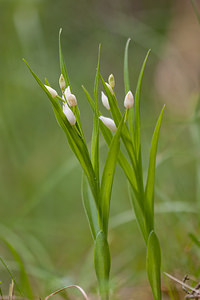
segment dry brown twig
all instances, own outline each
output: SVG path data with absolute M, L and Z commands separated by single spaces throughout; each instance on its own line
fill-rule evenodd
M 164 273 L 165 275 L 174 281 L 182 285 L 182 289 L 188 294 L 185 297 L 185 299 L 200 299 L 200 281 L 194 288 L 189 285 L 185 283 L 189 279 L 188 275 L 185 275 L 182 281 L 169 274 L 165 272 Z
M 89 299 L 86 293 L 85 292 L 80 286 L 76 285 L 70 285 L 68 286 L 67 286 L 56 291 L 52 293 L 46 297 L 45 298 L 44 300 L 47 300 L 51 297 L 55 295 L 60 292 L 69 288 L 75 287 L 76 288 L 80 291 L 83 296 L 85 300 L 89 300 Z

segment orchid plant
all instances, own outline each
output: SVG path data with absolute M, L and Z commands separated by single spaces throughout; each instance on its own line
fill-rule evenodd
M 94 264 L 97 277 L 101 300 L 109 300 L 110 251 L 108 242 L 110 205 L 112 188 L 117 162 L 119 163 L 129 181 L 131 198 L 138 224 L 145 242 L 147 249 L 147 272 L 153 295 L 155 300 L 161 299 L 160 267 L 161 261 L 160 248 L 158 239 L 154 230 L 154 194 L 155 168 L 158 139 L 164 108 L 162 110 L 157 122 L 153 136 L 151 146 L 147 179 L 144 186 L 141 146 L 140 105 L 141 84 L 144 71 L 149 52 L 148 52 L 143 64 L 139 77 L 135 95 L 135 101 L 130 88 L 128 66 L 128 50 L 130 39 L 128 39 L 125 50 L 124 63 L 124 76 L 125 92 L 124 105 L 125 109 L 122 115 L 118 106 L 114 88 L 115 88 L 115 79 L 111 73 L 106 83 L 100 73 L 100 60 L 101 46 L 99 46 L 99 51 L 97 68 L 94 87 L 94 96 L 92 97 L 84 86 L 81 86 L 92 109 L 94 118 L 91 145 L 91 151 L 89 151 L 82 128 L 77 98 L 72 92 L 72 88 L 70 83 L 61 48 L 61 29 L 59 36 L 59 53 L 61 74 L 59 80 L 59 84 L 61 92 L 61 97 L 49 84 L 47 80 L 44 85 L 36 75 L 25 60 L 24 60 L 33 76 L 48 97 L 52 105 L 58 123 L 66 135 L 70 147 L 80 163 L 83 170 L 82 187 L 82 197 L 85 210 L 89 223 L 94 242 Z M 100 130 L 108 146 L 108 151 L 102 174 L 100 177 L 99 164 L 99 134 Z M 104 89 L 101 93 L 101 99 L 104 106 L 111 114 L 111 118 L 103 116 L 99 110 L 99 80 L 101 80 Z M 129 160 L 127 159 L 125 154 L 120 150 L 120 140 L 124 144 Z

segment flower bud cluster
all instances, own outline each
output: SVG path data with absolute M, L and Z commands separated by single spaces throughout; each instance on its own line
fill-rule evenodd
M 59 85 L 63 94 L 62 97 L 64 103 L 63 104 L 63 112 L 71 125 L 75 125 L 76 121 L 76 118 L 70 107 L 73 107 L 77 105 L 77 100 L 75 95 L 71 93 L 71 90 L 69 85 L 66 89 L 66 83 L 64 78 L 62 74 L 61 73 L 59 80 Z M 54 98 L 58 97 L 61 101 L 61 99 L 55 89 L 47 85 L 44 85 L 53 98 Z
M 59 80 L 59 85 L 61 89 L 63 96 L 62 94 L 63 104 L 63 112 L 71 125 L 75 125 L 76 121 L 76 118 L 73 112 L 69 107 L 73 107 L 77 105 L 77 100 L 75 95 L 71 93 L 71 90 L 69 85 L 66 89 L 66 83 L 64 78 L 62 74 L 61 73 Z M 103 117 L 105 116 L 100 116 L 99 118 L 104 124 L 106 126 L 113 132 L 114 132 L 118 129 L 117 128 L 114 122 L 111 118 Z M 125 97 L 124 102 L 124 106 L 126 109 L 130 109 L 134 104 L 134 99 L 133 95 L 131 91 L 128 91 L 128 92 Z M 114 95 L 115 79 L 113 75 L 114 74 L 111 74 L 108 79 L 108 83 L 106 83 L 106 85 L 112 95 Z M 101 95 L 101 97 L 102 103 L 107 110 L 110 110 L 110 106 L 108 98 L 104 93 L 102 90 Z M 45 85 L 46 88 L 49 92 L 53 98 L 59 97 L 57 93 L 54 89 L 49 86 Z
M 104 124 L 107 127 L 112 131 L 114 132 L 118 129 L 117 128 L 114 122 L 111 118 L 103 117 L 105 116 L 100 116 L 99 118 Z M 125 95 L 124 103 L 124 107 L 127 109 L 130 109 L 134 104 L 134 99 L 133 95 L 131 91 L 127 91 L 129 92 Z M 106 85 L 108 88 L 111 94 L 114 95 L 115 80 L 113 74 L 111 74 L 108 79 L 108 83 L 106 83 Z M 101 98 L 103 106 L 108 110 L 110 110 L 110 106 L 108 98 L 102 91 L 101 94 Z

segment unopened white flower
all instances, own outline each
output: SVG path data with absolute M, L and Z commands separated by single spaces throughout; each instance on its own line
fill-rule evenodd
M 100 116 L 99 119 L 103 122 L 105 126 L 111 130 L 113 132 L 114 132 L 118 129 L 117 128 L 114 122 L 111 118 L 107 118 L 107 117 Z
M 132 107 L 133 107 L 134 103 L 134 99 L 133 95 L 131 91 L 128 91 L 128 92 L 125 97 L 124 103 L 124 107 L 128 109 Z
M 74 94 L 71 93 L 70 86 L 69 86 L 65 89 L 64 93 L 65 99 L 66 97 L 67 102 L 69 105 L 70 106 L 76 106 L 77 104 L 77 100 Z
M 54 99 L 57 95 L 58 95 L 55 89 L 51 88 L 50 86 L 44 85 Z
M 105 95 L 103 91 L 101 92 L 101 96 L 102 104 L 107 108 L 105 109 L 110 110 L 110 105 L 109 104 L 108 97 Z
M 77 100 L 74 94 L 69 94 L 66 98 L 69 105 L 70 106 L 76 106 L 77 104 Z
M 107 83 L 105 83 L 108 88 L 113 96 L 114 92 L 110 84 L 106 82 Z
M 70 86 L 69 86 L 65 89 L 64 94 L 66 98 L 67 100 L 67 98 L 71 93 Z
M 114 88 L 115 86 L 115 79 L 113 74 L 110 74 L 109 79 L 108 77 L 108 82 L 111 87 Z
M 61 74 L 59 80 L 59 85 L 62 91 L 64 91 L 66 86 L 66 84 L 65 80 L 63 76 L 63 74 Z
M 67 103 L 64 103 L 63 106 L 63 112 L 67 118 L 67 119 L 71 125 L 75 125 L 76 121 L 76 117 L 75 116 L 71 110 L 68 106 Z

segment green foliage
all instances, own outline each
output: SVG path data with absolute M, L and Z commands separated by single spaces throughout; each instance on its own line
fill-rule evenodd
M 159 241 L 154 231 L 152 231 L 149 235 L 147 246 L 147 263 L 146 261 L 147 267 L 147 273 L 154 297 L 155 300 L 160 300 L 161 298 L 161 291 L 160 287 L 161 283 L 160 277 L 161 257 L 161 253 Z
M 94 252 L 94 264 L 99 284 L 99 288 L 102 299 L 103 300 L 107 300 L 108 298 L 109 283 L 110 263 L 110 254 L 109 247 L 106 236 L 103 231 L 100 231 L 97 236 L 96 238 Z
M 72 109 L 77 121 L 74 127 L 70 124 L 60 105 L 59 100 L 64 101 L 60 96 L 53 97 L 41 81 L 31 69 L 27 62 L 25 61 L 30 71 L 37 82 L 47 95 L 52 105 L 57 121 L 65 133 L 71 148 L 80 163 L 84 172 L 82 182 L 82 197 L 85 210 L 89 223 L 95 246 L 94 259 L 95 257 L 95 269 L 99 285 L 100 294 L 102 299 L 109 299 L 109 283 L 110 261 L 110 253 L 107 238 L 109 221 L 111 194 L 117 160 L 124 171 L 130 184 L 131 197 L 137 221 L 147 246 L 147 272 L 153 293 L 156 300 L 161 298 L 160 283 L 160 256 L 156 256 L 161 252 L 156 248 L 159 244 L 158 240 L 153 230 L 154 228 L 154 193 L 156 156 L 159 134 L 164 108 L 162 110 L 153 135 L 150 154 L 149 165 L 146 187 L 144 191 L 141 145 L 140 107 L 141 87 L 143 75 L 149 52 L 147 54 L 141 69 L 137 84 L 135 100 L 135 112 L 133 108 L 127 109 L 123 115 L 119 109 L 114 89 L 107 85 L 100 73 L 100 56 L 101 48 L 99 45 L 99 51 L 97 67 L 94 86 L 94 101 L 85 87 L 83 87 L 84 92 L 93 112 L 94 118 L 91 147 L 91 158 L 90 156 L 82 129 L 79 110 L 77 106 Z M 112 117 L 117 127 L 114 137 L 111 132 L 99 118 L 101 114 L 99 110 L 99 76 L 100 78 L 108 100 Z M 99 171 L 99 130 L 101 130 L 103 136 L 108 146 L 108 152 L 103 169 L 101 181 Z M 128 53 L 129 39 L 126 44 L 124 62 L 124 76 L 125 92 L 127 93 L 130 89 L 128 65 Z M 69 77 L 65 65 L 61 47 L 60 32 L 59 35 L 59 48 L 61 73 L 63 74 L 66 84 L 70 86 Z M 130 163 L 120 149 L 120 138 L 122 138 L 123 143 L 129 157 Z M 154 270 L 151 276 L 150 270 L 151 266 Z M 129 128 L 125 123 L 128 119 Z

